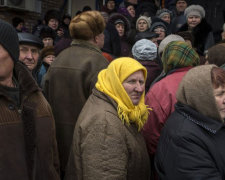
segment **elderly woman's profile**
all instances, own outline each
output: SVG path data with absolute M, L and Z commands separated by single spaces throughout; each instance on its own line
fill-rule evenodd
M 116 59 L 110 63 L 108 67 L 99 73 L 97 82 L 93 91 L 82 110 L 77 122 L 74 133 L 72 148 L 67 169 L 66 179 L 92 179 L 94 180 L 107 179 L 118 180 L 116 179 L 137 180 L 148 180 L 150 176 L 150 164 L 145 142 L 140 132 L 140 131 L 147 119 L 148 115 L 148 109 L 144 103 L 145 87 L 147 72 L 144 66 L 134 59 L 126 57 Z

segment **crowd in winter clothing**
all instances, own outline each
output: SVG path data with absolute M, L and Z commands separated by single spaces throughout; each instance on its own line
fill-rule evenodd
M 19 17 L 13 17 L 11 24 L 0 19 L 0 129 L 1 136 L 0 141 L 2 145 L 0 159 L 0 179 L 23 179 L 27 180 L 42 179 L 56 180 L 109 179 L 146 180 L 171 179 L 225 179 L 225 158 L 224 154 L 225 148 L 222 142 L 225 137 L 224 127 L 225 113 L 225 2 L 218 0 L 213 2 L 206 0 L 167 0 L 163 1 L 153 0 L 126 0 L 122 1 L 106 0 L 97 10 L 93 10 L 87 5 L 73 17 L 67 14 L 61 15 L 57 9 L 50 9 L 45 13 L 43 21 L 35 26 L 30 33 L 24 26 L 24 20 Z

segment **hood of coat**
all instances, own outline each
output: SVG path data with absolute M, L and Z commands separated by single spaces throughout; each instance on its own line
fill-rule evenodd
M 180 102 L 183 104 L 188 105 L 200 113 L 206 116 L 214 119 L 220 121 L 224 122 L 221 118 L 218 110 L 213 92 L 213 87 L 211 77 L 211 71 L 213 67 L 217 67 L 214 65 L 202 65 L 193 68 L 189 70 L 182 80 L 177 91 L 176 97 L 178 102 Z

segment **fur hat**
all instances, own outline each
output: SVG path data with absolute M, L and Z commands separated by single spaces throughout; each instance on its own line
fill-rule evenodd
M 132 50 L 133 57 L 138 60 L 155 60 L 157 56 L 157 46 L 151 41 L 146 39 L 142 39 L 138 41 L 133 45 Z
M 89 40 L 104 32 L 105 26 L 105 21 L 102 15 L 101 15 L 99 11 L 95 11 L 93 10 L 91 11 L 86 11 L 74 17 L 71 21 L 69 27 L 71 37 L 75 39 L 88 40 Z
M 205 17 L 205 11 L 203 7 L 199 5 L 191 5 L 189 6 L 185 9 L 184 14 L 186 16 L 186 20 L 189 16 L 195 15 L 200 17 L 201 19 Z
M 137 20 L 136 23 L 136 29 L 138 29 L 138 22 L 141 20 L 145 20 L 147 24 L 148 28 L 149 29 L 151 25 L 151 17 L 144 16 L 140 16 Z
M 167 45 L 168 44 L 173 41 L 183 41 L 184 42 L 185 41 L 181 36 L 173 34 L 171 34 L 169 35 L 163 39 L 159 45 L 158 50 L 158 52 L 159 56 L 162 52 L 163 54 L 163 51 Z
M 131 26 L 130 21 L 123 15 L 119 13 L 112 13 L 109 18 L 108 22 L 114 25 L 115 25 L 116 21 L 118 23 L 119 21 L 123 21 L 124 22 L 125 32 L 128 32 L 130 30 Z
M 157 10 L 156 15 L 157 17 L 161 18 L 165 15 L 167 14 L 171 16 L 170 17 L 172 16 L 172 12 L 169 10 L 165 8 Z
M 44 18 L 47 25 L 50 19 L 57 19 L 60 23 L 60 18 L 61 20 L 60 16 L 60 12 L 58 10 L 52 9 L 50 10 L 49 10 L 45 13 L 45 17 Z
M 8 23 L 2 20 L 0 20 L 0 43 L 9 54 L 14 62 L 18 61 L 19 55 L 19 43 L 17 33 L 14 27 Z
M 48 38 L 52 38 L 54 41 L 55 37 L 55 33 L 53 29 L 47 26 L 45 27 L 43 27 L 40 32 L 40 37 L 41 39 Z
M 12 20 L 12 25 L 16 28 L 20 23 L 24 23 L 24 20 L 22 18 L 18 17 L 14 17 Z
M 49 55 L 55 55 L 54 46 L 48 46 L 44 47 L 41 51 L 41 59 L 42 59 Z

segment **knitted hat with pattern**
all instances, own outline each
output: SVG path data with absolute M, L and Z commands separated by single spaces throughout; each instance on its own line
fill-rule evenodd
M 9 54 L 12 58 L 14 62 L 18 61 L 19 55 L 19 43 L 17 33 L 14 27 L 8 23 L 2 20 L 0 20 L 0 43 Z
M 199 65 L 200 61 L 200 59 L 196 51 L 185 42 L 179 41 L 173 41 L 168 44 L 163 52 L 162 56 L 163 68 L 164 72 L 167 73 L 171 70 L 175 69 L 180 68 L 191 66 L 195 66 Z

